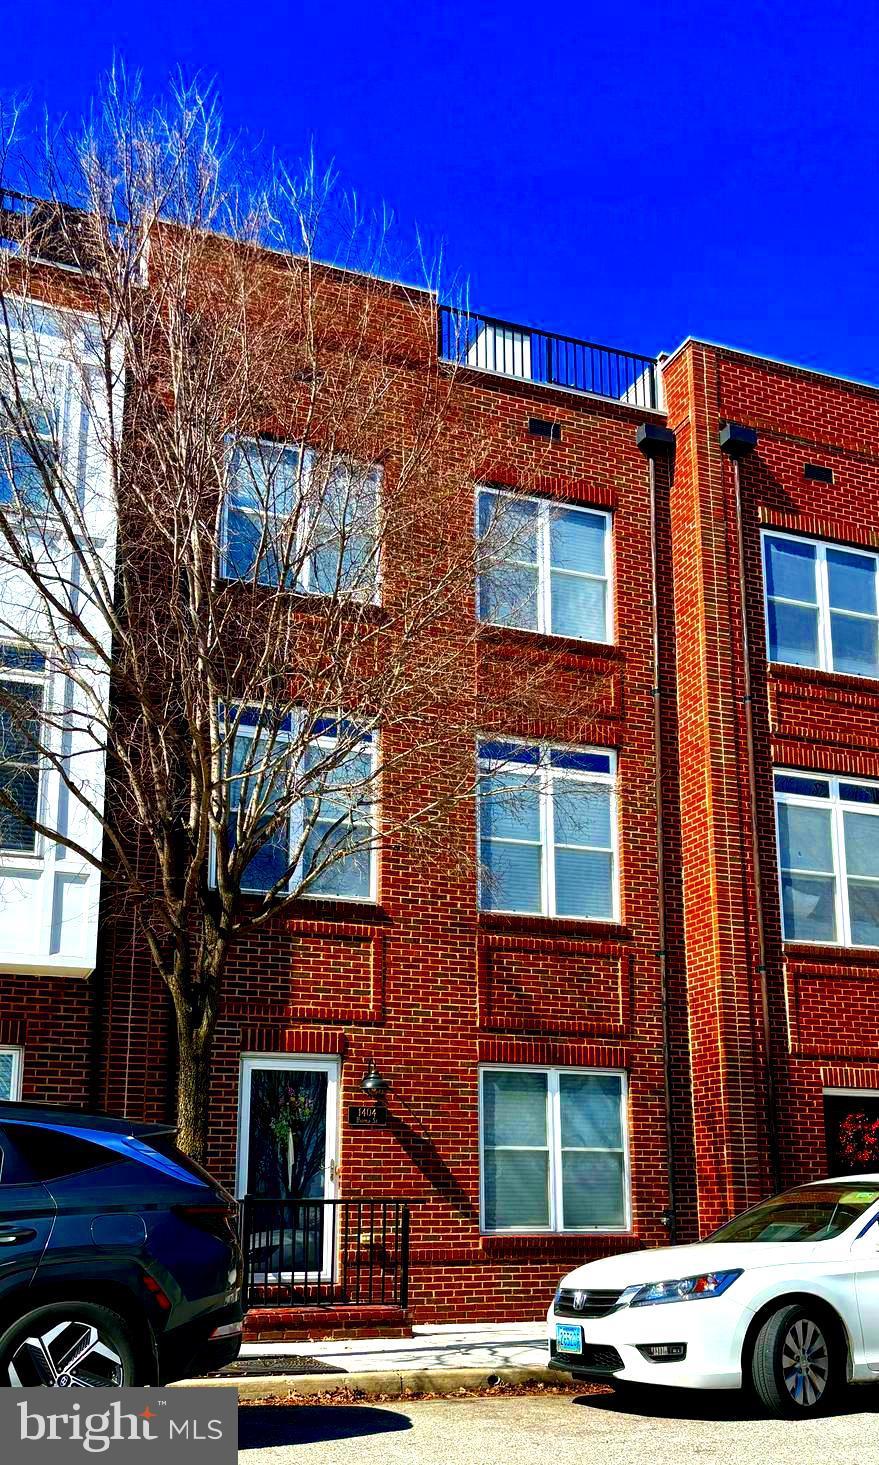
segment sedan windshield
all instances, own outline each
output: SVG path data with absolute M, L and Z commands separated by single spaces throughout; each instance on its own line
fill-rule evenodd
M 869 1182 L 861 1184 L 854 1182 L 850 1184 L 829 1184 L 800 1187 L 770 1199 L 733 1219 L 706 1239 L 711 1242 L 814 1242 L 834 1238 L 842 1233 L 879 1199 L 879 1183 Z

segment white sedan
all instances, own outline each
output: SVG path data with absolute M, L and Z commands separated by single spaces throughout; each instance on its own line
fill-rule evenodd
M 704 1389 L 738 1389 L 752 1383 L 762 1403 L 774 1412 L 801 1415 L 827 1408 L 842 1383 L 879 1380 L 879 1174 L 813 1182 L 783 1193 L 738 1216 L 700 1243 L 619 1254 L 583 1265 L 563 1278 L 548 1316 L 550 1365 L 570 1372 L 577 1378 L 601 1378 L 614 1383 L 661 1384 Z

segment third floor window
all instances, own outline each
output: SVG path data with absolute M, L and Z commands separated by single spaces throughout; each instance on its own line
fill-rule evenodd
M 879 602 L 877 598 L 879 558 L 875 553 L 773 532 L 765 534 L 763 539 L 769 660 L 871 678 L 879 677 Z
M 478 614 L 483 622 L 603 643 L 613 640 L 611 589 L 610 513 L 587 509 L 482 487 L 478 495 L 479 532 L 485 558 L 478 589 Z
M 377 528 L 380 470 L 325 457 L 294 444 L 255 439 L 238 442 L 231 452 L 223 535 L 223 573 L 227 579 L 257 580 L 260 584 L 328 596 L 342 594 L 370 601 L 376 594 L 379 551 Z

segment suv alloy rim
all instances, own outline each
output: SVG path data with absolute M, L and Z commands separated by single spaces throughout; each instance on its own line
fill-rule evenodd
M 797 1404 L 806 1407 L 813 1407 L 820 1399 L 827 1385 L 829 1374 L 829 1355 L 827 1345 L 820 1328 L 809 1318 L 799 1318 L 789 1329 L 784 1339 L 781 1357 L 783 1376 L 788 1393 Z
M 123 1382 L 124 1371 L 121 1358 L 114 1348 L 101 1338 L 97 1328 L 92 1324 L 70 1319 L 54 1323 L 44 1332 L 26 1337 L 14 1350 L 8 1365 L 8 1380 L 13 1387 L 41 1386 L 62 1387 L 120 1387 Z

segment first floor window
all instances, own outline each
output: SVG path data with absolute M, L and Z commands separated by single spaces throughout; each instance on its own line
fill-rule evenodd
M 774 778 L 783 929 L 785 940 L 854 946 L 879 946 L 879 782 L 799 772 L 776 771 Z
M 0 851 L 30 854 L 36 852 L 37 838 L 33 823 L 38 818 L 40 779 L 39 737 L 44 695 L 45 658 L 24 646 L 0 645 Z
M 241 711 L 230 754 L 229 813 L 229 842 L 232 849 L 245 837 L 256 847 L 242 874 L 241 889 L 254 893 L 301 888 L 302 894 L 365 901 L 375 900 L 375 852 L 372 840 L 376 746 L 374 738 L 329 720 L 318 721 L 302 755 L 302 743 L 297 731 L 298 769 L 289 750 L 294 731 L 293 715 L 268 728 L 265 717 Z M 277 820 L 278 809 L 287 807 L 283 819 Z
M 485 741 L 480 745 L 479 820 L 481 877 L 480 902 L 482 909 L 612 921 L 617 918 L 616 859 L 615 755 L 611 751 Z
M 626 1081 L 623 1073 L 613 1071 L 518 1067 L 487 1067 L 481 1071 L 482 1183 L 482 1223 L 484 1231 L 602 1231 L 625 1230 L 629 1223 L 626 1130 Z
M 485 622 L 606 643 L 612 639 L 610 591 L 610 515 L 606 512 L 481 487 L 478 494 L 479 532 L 485 563 L 478 586 L 479 618 Z
M 879 676 L 879 556 L 872 552 L 769 531 L 763 538 L 769 660 L 874 678 Z
M 16 1100 L 20 1098 L 21 1092 L 22 1066 L 22 1048 L 15 1046 L 0 1046 L 0 1100 Z

